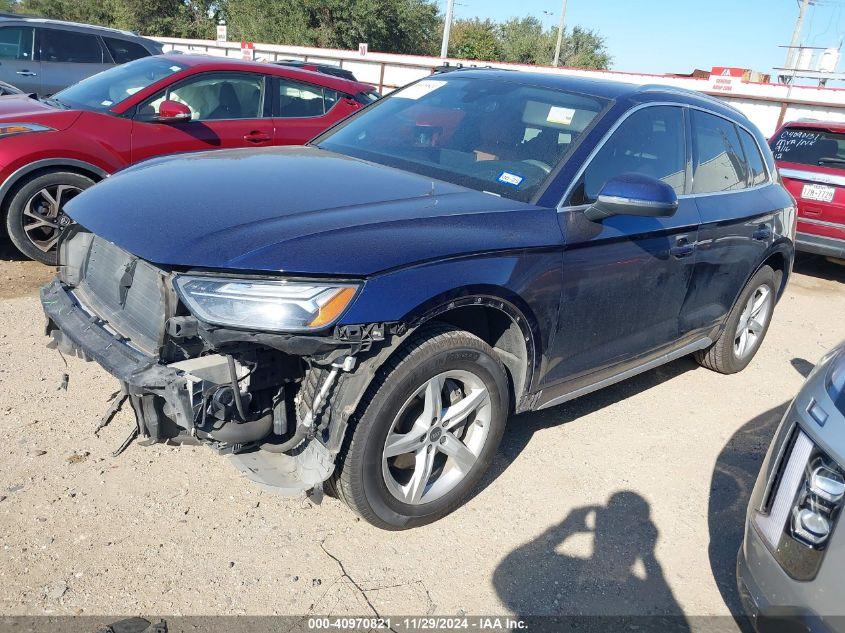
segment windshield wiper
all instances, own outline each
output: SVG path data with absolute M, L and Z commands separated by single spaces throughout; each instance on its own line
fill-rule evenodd
M 45 98 L 38 99 L 42 102 L 52 107 L 65 110 L 70 109 L 68 105 L 63 103 L 57 99 L 44 97 Z
M 845 164 L 845 159 L 836 157 L 824 157 L 817 160 L 817 164 L 821 165 L 822 164 L 826 163 L 841 164 Z

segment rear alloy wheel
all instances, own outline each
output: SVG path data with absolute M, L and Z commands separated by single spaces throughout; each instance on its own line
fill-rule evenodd
M 333 484 L 340 498 L 370 523 L 385 529 L 406 529 L 434 521 L 459 507 L 490 465 L 501 438 L 508 410 L 509 391 L 505 369 L 491 347 L 474 335 L 444 324 L 436 324 L 415 334 L 381 370 L 362 401 L 356 424 L 341 453 Z
M 764 265 L 750 280 L 741 294 L 728 317 L 723 331 L 719 338 L 711 347 L 695 354 L 695 358 L 701 365 L 719 373 L 729 374 L 739 372 L 748 365 L 758 350 L 768 330 L 776 300 L 776 277 L 772 268 Z
M 61 231 L 70 221 L 63 213 L 64 205 L 94 183 L 90 178 L 71 172 L 52 172 L 35 178 L 21 186 L 10 202 L 7 219 L 7 230 L 12 241 L 21 252 L 32 259 L 51 265 L 56 264 L 56 247 Z

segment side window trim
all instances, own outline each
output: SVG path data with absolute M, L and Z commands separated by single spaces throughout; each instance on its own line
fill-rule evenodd
M 692 105 L 687 105 L 686 108 L 697 110 L 721 118 L 734 125 L 739 141 L 739 146 L 744 156 L 744 150 L 740 136 L 739 130 L 743 130 L 750 135 L 762 159 L 765 178 L 759 185 L 749 186 L 739 190 L 734 190 L 689 194 L 682 196 L 678 198 L 694 197 L 715 196 L 732 194 L 734 195 L 749 191 L 753 191 L 771 185 L 774 181 L 772 173 L 769 169 L 765 156 L 755 133 L 744 125 L 733 120 L 721 114 L 700 106 Z
M 151 122 L 140 117 L 144 107 L 159 99 L 163 95 L 166 99 L 174 89 L 176 90 L 194 81 L 201 80 L 210 76 L 224 75 L 257 77 L 261 79 L 263 92 L 260 107 L 262 115 L 256 118 L 224 119 L 213 119 L 213 122 L 232 121 L 264 120 L 274 118 L 267 114 L 266 98 L 268 94 L 269 76 L 258 72 L 232 71 L 211 71 L 198 73 L 184 78 L 167 86 L 162 90 L 155 93 L 133 108 L 134 112 L 132 118 L 141 122 Z M 185 123 L 201 122 L 192 120 Z
M 640 104 L 626 111 L 604 135 L 590 153 L 569 184 L 556 208 L 558 212 L 577 210 L 582 210 L 590 205 L 569 205 L 565 204 L 579 180 L 602 147 L 627 118 L 636 112 L 647 107 L 668 106 L 681 107 L 685 112 L 686 128 L 685 132 L 686 138 L 687 154 L 689 163 L 688 168 L 692 169 L 693 154 L 692 149 L 692 125 L 688 110 L 698 110 L 722 118 L 750 134 L 763 160 L 763 166 L 766 177 L 764 181 L 758 185 L 735 191 L 714 192 L 698 194 L 691 193 L 692 181 L 692 174 L 688 172 L 685 190 L 689 192 L 678 196 L 681 199 L 704 196 L 735 194 L 758 189 L 772 184 L 773 180 L 772 175 L 756 135 L 747 127 L 717 112 L 697 105 L 666 101 Z
M 655 107 L 679 107 L 682 111 L 682 117 L 685 122 L 684 126 L 686 167 L 690 169 L 691 151 L 686 121 L 688 117 L 684 111 L 688 106 L 682 103 L 667 101 L 657 101 L 639 104 L 629 109 L 616 121 L 595 146 L 576 173 L 569 184 L 556 208 L 558 212 L 588 208 L 589 204 L 569 205 L 565 204 L 572 194 L 576 186 L 584 174 L 603 147 L 623 123 L 634 114 L 646 108 Z M 685 192 L 690 184 L 689 174 L 685 171 Z M 679 198 L 686 197 L 683 193 Z

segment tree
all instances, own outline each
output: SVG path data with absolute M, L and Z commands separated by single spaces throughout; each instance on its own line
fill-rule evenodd
M 523 18 L 513 18 L 502 24 L 500 28 L 500 37 L 501 61 L 526 64 L 549 64 L 552 58 L 555 44 L 555 35 L 553 31 L 544 31 L 542 23 L 536 17 L 528 16 Z
M 600 36 L 597 32 L 576 26 L 570 34 L 565 34 L 561 51 L 561 65 L 584 68 L 607 69 L 612 62 L 612 58 L 607 51 L 604 38 Z
M 454 21 L 451 30 L 449 45 L 449 57 L 466 59 L 494 61 L 500 59 L 500 45 L 498 27 L 492 20 L 462 19 Z

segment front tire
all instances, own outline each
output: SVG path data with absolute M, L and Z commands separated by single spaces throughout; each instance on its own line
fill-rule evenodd
M 381 370 L 362 401 L 356 423 L 341 453 L 333 484 L 340 498 L 365 520 L 380 528 L 392 530 L 408 529 L 437 520 L 459 507 L 490 465 L 501 438 L 509 408 L 509 393 L 505 368 L 491 347 L 474 335 L 447 325 L 428 326 L 415 334 Z
M 35 177 L 18 188 L 11 200 L 6 218 L 7 230 L 10 239 L 22 254 L 34 260 L 50 265 L 56 265 L 56 246 L 61 229 L 65 221 L 63 217 L 63 206 L 71 199 L 94 184 L 93 180 L 78 173 L 62 171 L 54 171 Z
M 699 364 L 714 371 L 725 374 L 737 373 L 745 368 L 755 356 L 768 330 L 777 296 L 776 275 L 770 266 L 762 266 L 747 284 L 729 315 L 723 332 L 714 344 L 709 348 L 696 353 L 695 357 Z

